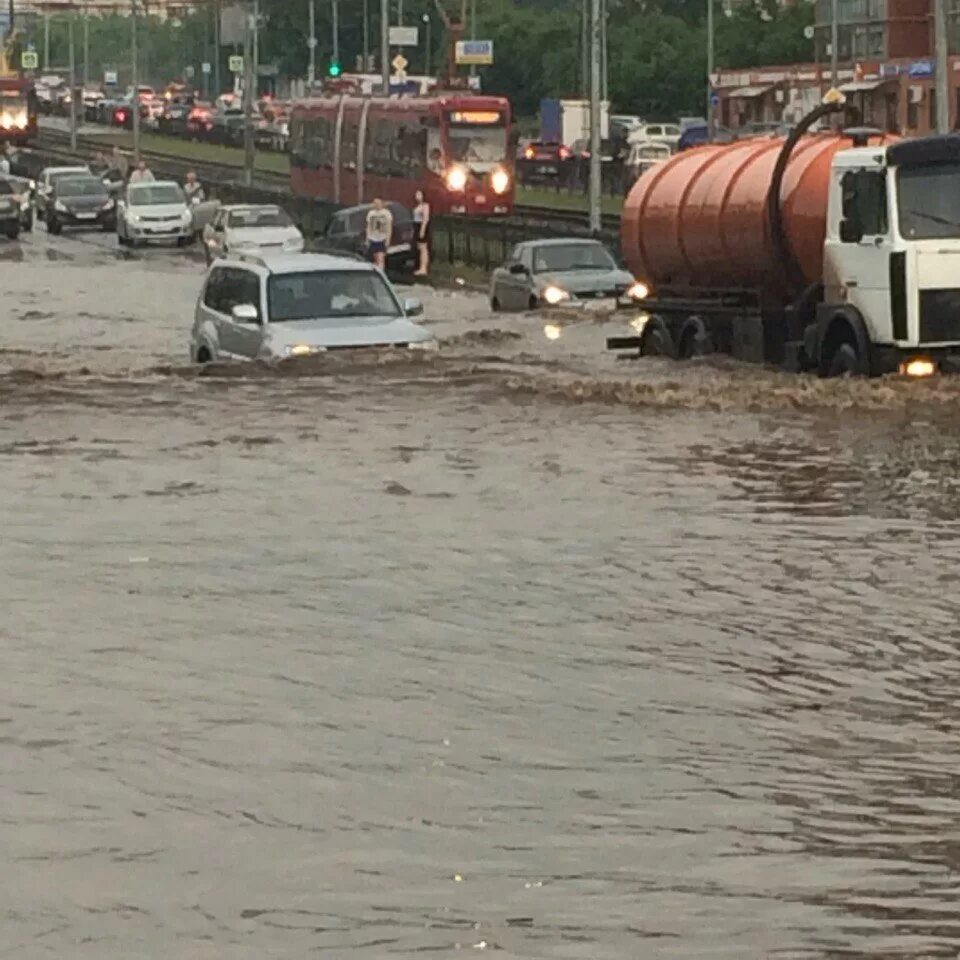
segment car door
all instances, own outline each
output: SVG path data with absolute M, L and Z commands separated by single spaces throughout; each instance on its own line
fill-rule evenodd
M 212 221 L 204 228 L 204 239 L 211 256 L 215 258 L 223 255 L 224 251 L 225 224 L 227 215 L 225 211 L 221 210 L 216 215 Z
M 221 342 L 225 350 L 234 356 L 252 359 L 258 357 L 263 337 L 263 308 L 260 292 L 260 276 L 253 271 L 241 268 L 227 268 L 225 272 L 224 289 L 222 304 L 225 321 L 223 328 L 224 332 Z M 232 314 L 233 307 L 243 304 L 251 304 L 257 309 L 258 322 L 243 322 L 235 320 Z
M 531 286 L 531 272 L 534 247 L 524 244 L 517 247 L 514 252 L 514 259 L 507 266 L 507 273 L 505 279 L 506 301 L 503 306 L 508 310 L 521 311 L 528 309 Z M 518 266 L 524 267 L 523 272 L 511 272 L 511 267 Z

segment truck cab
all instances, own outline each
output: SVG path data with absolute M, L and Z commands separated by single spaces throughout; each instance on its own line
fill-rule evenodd
M 807 353 L 840 368 L 821 372 L 892 372 L 918 359 L 944 369 L 960 369 L 960 135 L 925 138 L 874 147 L 856 147 L 836 153 L 832 163 L 824 254 L 823 299 L 817 309 L 817 325 L 806 332 Z M 855 337 L 845 359 L 837 356 L 837 336 Z M 850 367 L 852 352 L 858 353 L 859 366 Z

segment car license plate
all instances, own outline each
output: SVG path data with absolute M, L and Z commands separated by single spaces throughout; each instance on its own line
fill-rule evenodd
M 550 174 L 554 172 L 553 167 L 546 165 L 542 165 L 537 167 L 537 173 L 542 174 Z
M 94 220 L 98 214 L 94 213 L 88 213 L 78 213 L 75 215 L 77 220 Z

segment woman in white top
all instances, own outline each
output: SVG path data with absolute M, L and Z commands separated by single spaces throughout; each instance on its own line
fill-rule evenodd
M 419 266 L 413 276 L 428 276 L 430 261 L 430 205 L 426 202 L 423 190 L 417 190 L 415 194 L 416 205 L 413 211 L 413 217 L 415 232 L 415 240 L 417 245 Z

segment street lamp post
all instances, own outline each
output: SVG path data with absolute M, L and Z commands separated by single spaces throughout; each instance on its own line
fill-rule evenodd
M 332 38 L 333 62 L 339 65 L 340 60 L 339 51 L 339 4 L 338 0 L 332 0 Z
M 72 153 L 76 153 L 77 149 L 77 95 L 76 68 L 74 15 L 71 11 L 69 16 L 68 25 L 70 92 L 70 144 Z
M 589 225 L 591 233 L 598 234 L 601 227 L 601 183 L 602 169 L 601 164 L 600 105 L 599 101 L 601 76 L 600 67 L 601 34 L 600 17 L 600 0 L 591 0 L 590 19 L 591 50 L 590 75 L 590 148 L 589 181 Z
M 714 15 L 714 8 L 715 0 L 707 0 L 707 67 L 706 90 L 706 111 L 708 134 L 708 140 L 713 141 L 715 129 L 715 122 L 713 100 L 713 76 L 715 68 L 715 55 L 714 44 L 715 38 Z
M 131 107 L 132 111 L 133 146 L 135 165 L 140 159 L 140 126 L 139 65 L 137 10 L 137 0 L 131 0 L 131 79 L 133 95 Z
M 308 9 L 309 13 L 309 35 L 308 40 L 309 54 L 308 81 L 311 86 L 316 82 L 316 50 L 317 46 L 316 29 L 316 19 L 315 0 L 310 0 Z
M 381 31 L 381 69 L 383 92 L 384 97 L 389 94 L 390 67 L 389 60 L 389 0 L 381 0 L 381 21 L 380 25 Z
M 838 69 L 839 55 L 839 0 L 832 0 L 831 5 L 831 85 L 835 90 L 839 85 L 839 73 Z
M 945 0 L 933 0 L 934 8 L 935 58 L 935 97 L 937 134 L 947 134 L 950 129 L 949 77 L 948 34 Z

